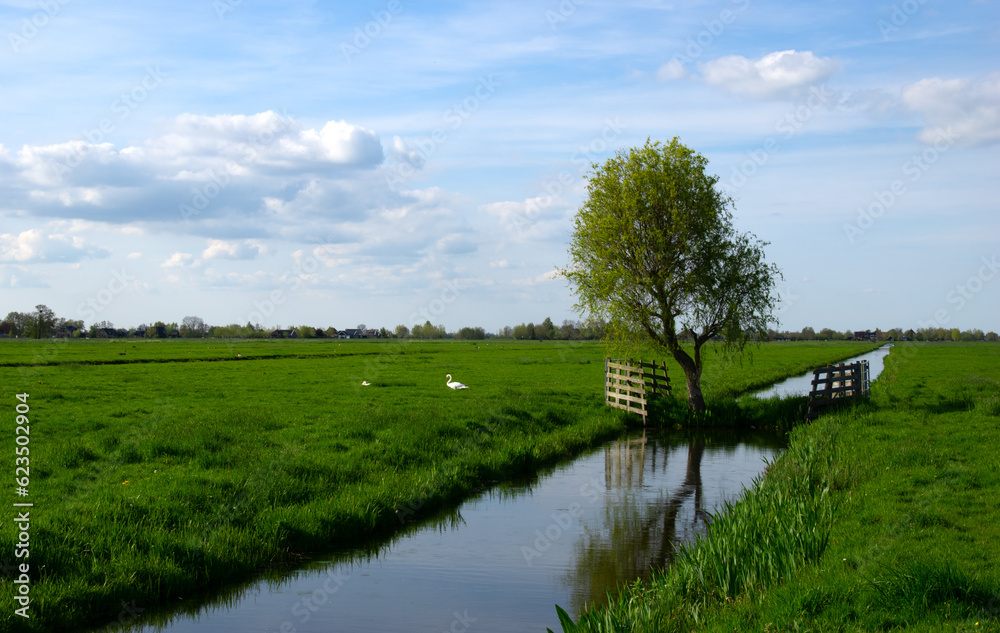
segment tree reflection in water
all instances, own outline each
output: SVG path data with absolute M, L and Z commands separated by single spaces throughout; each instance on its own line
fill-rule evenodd
M 675 459 L 682 454 L 682 445 L 666 446 L 656 441 L 648 442 L 644 433 L 643 438 L 613 443 L 605 449 L 605 482 L 607 493 L 603 515 L 597 526 L 583 523 L 581 536 L 574 547 L 574 560 L 563 582 L 572 589 L 572 610 L 579 614 L 587 604 L 606 603 L 608 587 L 617 587 L 624 579 L 646 579 L 653 569 L 662 569 L 674 559 L 679 543 L 686 542 L 705 531 L 708 515 L 704 502 L 701 467 L 706 444 L 703 438 L 688 440 L 684 480 L 675 489 L 665 490 L 651 500 L 647 491 L 644 495 L 641 490 L 646 469 L 666 471 L 668 456 Z

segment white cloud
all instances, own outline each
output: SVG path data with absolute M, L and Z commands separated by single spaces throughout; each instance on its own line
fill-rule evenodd
M 183 267 L 196 264 L 197 262 L 192 254 L 187 253 L 175 252 L 172 256 L 161 264 L 161 267 L 166 268 L 170 268 Z
M 559 274 L 557 270 L 552 270 L 530 278 L 525 278 L 513 280 L 511 283 L 516 286 L 535 286 L 541 284 L 546 283 L 558 278 Z
M 678 59 L 675 58 L 660 67 L 657 72 L 657 78 L 662 81 L 666 81 L 680 79 L 686 76 L 687 72 L 682 62 Z
M 271 215 L 296 196 L 301 197 L 298 211 L 319 207 L 328 215 L 370 207 L 368 184 L 385 181 L 377 171 L 385 156 L 377 133 L 341 120 L 327 121 L 320 127 L 308 127 L 300 121 L 270 111 L 251 115 L 180 115 L 162 123 L 162 132 L 143 141 L 120 149 L 109 143 L 94 144 L 77 140 L 38 146 L 25 145 L 15 155 L 0 148 L 0 207 L 23 215 L 84 220 L 119 224 L 142 223 L 169 223 L 172 231 L 212 233 L 220 239 L 219 227 L 226 227 L 231 236 L 236 226 L 246 226 L 245 234 L 265 233 L 253 217 Z
M 178 173 L 190 171 L 192 165 L 201 165 L 203 170 L 210 167 L 221 169 L 228 163 L 253 172 L 270 172 L 285 170 L 321 169 L 333 166 L 373 167 L 384 159 L 381 143 L 375 132 L 343 121 L 327 121 L 321 129 L 306 128 L 299 122 L 271 111 L 251 115 L 219 115 L 211 116 L 183 114 L 168 122 L 165 134 L 148 140 L 132 151 L 148 157 L 158 164 L 181 167 Z
M 16 234 L 0 234 L 0 262 L 37 263 L 75 263 L 85 259 L 106 258 L 111 253 L 106 249 L 88 244 L 82 237 L 44 232 L 39 229 L 32 229 Z
M 219 259 L 242 260 L 254 259 L 266 253 L 267 249 L 264 245 L 250 240 L 246 240 L 242 242 L 228 242 L 221 240 L 209 239 L 209 246 L 202 252 L 202 259 Z
M 903 103 L 909 108 L 923 115 L 928 126 L 920 132 L 920 139 L 931 144 L 939 140 L 944 130 L 950 130 L 949 136 L 954 136 L 961 145 L 986 145 L 1000 142 L 1000 75 L 995 75 L 977 83 L 962 79 L 943 80 L 939 78 L 925 79 L 904 87 L 902 94 Z
M 811 51 L 800 52 L 792 50 L 769 53 L 756 61 L 737 55 L 723 57 L 699 65 L 706 82 L 723 88 L 731 92 L 755 98 L 790 98 L 801 94 L 805 88 L 824 82 L 839 69 L 839 64 L 831 58 L 816 57 Z

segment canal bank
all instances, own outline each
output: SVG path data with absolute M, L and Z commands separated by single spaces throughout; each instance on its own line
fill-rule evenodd
M 530 481 L 498 486 L 423 525 L 414 525 L 404 512 L 401 533 L 384 545 L 319 558 L 308 566 L 225 591 L 212 600 L 186 600 L 178 608 L 156 613 L 148 612 L 114 631 L 312 631 L 447 630 L 453 623 L 460 629 L 489 622 L 489 630 L 541 630 L 559 627 L 555 604 L 564 605 L 575 618 L 589 605 L 603 603 L 609 590 L 650 576 L 651 570 L 667 566 L 677 554 L 679 545 L 704 532 L 708 517 L 736 498 L 784 447 L 783 435 L 766 433 L 662 434 L 649 432 L 644 439 L 640 436 L 613 443 L 542 472 Z M 388 604 L 407 607 L 385 609 Z
M 579 618 L 578 626 L 566 623 L 564 631 L 660 631 L 895 630 L 999 630 L 1000 602 L 1000 512 L 995 501 L 1000 492 L 996 446 L 1000 444 L 1000 349 L 993 344 L 896 346 L 890 354 L 884 376 L 874 384 L 870 403 L 831 413 L 791 432 L 789 448 L 762 480 L 667 571 L 631 589 L 607 608 L 598 608 Z M 792 526 L 796 516 L 818 517 L 809 529 L 799 526 L 786 541 L 759 526 Z
M 554 604 L 563 604 L 576 616 L 588 605 L 606 603 L 608 590 L 648 577 L 653 569 L 664 568 L 677 555 L 679 545 L 703 534 L 710 514 L 736 498 L 785 447 L 784 434 L 688 433 L 648 431 L 614 441 L 544 471 L 529 480 L 496 486 L 454 508 L 408 529 L 375 549 L 360 549 L 322 557 L 286 575 L 273 576 L 232 591 L 209 603 L 146 617 L 144 624 L 107 630 L 143 633 L 351 631 L 357 633 L 381 631 L 434 632 L 445 630 L 538 631 L 559 626 Z

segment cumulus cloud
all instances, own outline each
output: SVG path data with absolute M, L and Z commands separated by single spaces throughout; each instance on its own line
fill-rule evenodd
M 197 262 L 192 254 L 179 252 L 175 252 L 172 256 L 162 263 L 160 267 L 167 268 L 180 268 L 193 265 Z
M 963 79 L 944 80 L 939 78 L 925 79 L 905 87 L 902 93 L 904 106 L 923 115 L 928 126 L 920 132 L 920 139 L 929 143 L 938 141 L 944 131 L 950 130 L 948 136 L 954 136 L 958 143 L 973 146 L 1000 143 L 1000 75 L 995 75 L 982 81 L 974 82 Z
M 686 76 L 687 72 L 682 62 L 678 59 L 675 58 L 660 67 L 657 72 L 657 78 L 662 81 L 666 81 L 680 79 Z
M 157 162 L 186 167 L 193 163 L 212 164 L 227 161 L 246 168 L 252 167 L 257 170 L 319 168 L 324 165 L 337 166 L 372 167 L 384 159 L 381 143 L 375 132 L 343 121 L 327 121 L 321 129 L 306 128 L 298 121 L 271 111 L 251 115 L 220 115 L 212 116 L 183 114 L 168 122 L 164 135 L 148 140 L 133 152 L 157 158 Z
M 272 200 L 287 201 L 308 183 L 318 183 L 317 192 L 349 190 L 343 195 L 316 199 L 328 215 L 339 213 L 343 200 L 350 200 L 352 211 L 362 205 L 353 198 L 366 197 L 355 190 L 366 177 L 371 181 L 385 156 L 377 133 L 344 121 L 332 120 L 314 128 L 292 118 L 271 111 L 250 115 L 181 115 L 161 123 L 161 133 L 122 149 L 108 143 L 93 144 L 79 139 L 48 145 L 25 145 L 16 153 L 0 147 L 0 209 L 37 217 L 68 218 L 120 224 L 141 223 L 169 223 L 174 230 L 196 233 L 195 226 L 210 232 L 221 226 L 236 227 L 235 217 L 243 219 L 244 237 L 265 232 L 253 223 L 253 216 L 267 217 Z
M 816 57 L 811 51 L 800 52 L 791 50 L 770 53 L 756 60 L 736 55 L 724 57 L 698 65 L 706 82 L 734 93 L 754 98 L 793 98 L 803 93 L 806 88 L 822 83 L 839 70 L 839 64 L 831 58 Z
M 81 237 L 55 233 L 51 234 L 38 229 L 32 229 L 16 234 L 0 234 L 0 262 L 35 263 L 75 263 L 87 259 L 105 258 L 111 254 L 107 249 L 89 244 Z
M 266 253 L 267 249 L 264 245 L 250 240 L 246 240 L 241 242 L 231 242 L 211 239 L 208 246 L 202 253 L 202 259 L 216 259 L 245 260 L 254 259 Z

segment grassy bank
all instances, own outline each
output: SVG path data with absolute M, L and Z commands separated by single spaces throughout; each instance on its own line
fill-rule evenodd
M 0 630 L 60 631 L 117 620 L 124 604 L 148 609 L 252 575 L 272 565 L 293 564 L 308 552 L 347 546 L 386 535 L 404 524 L 470 495 L 486 483 L 532 471 L 623 432 L 629 418 L 603 405 L 603 349 L 591 343 L 345 342 L 328 341 L 234 342 L 218 355 L 215 342 L 190 341 L 136 342 L 22 342 L 0 343 L 0 375 L 13 416 L 17 394 L 26 393 L 30 426 L 30 620 L 13 615 L 13 608 L 0 612 Z M 756 375 L 786 375 L 863 351 L 863 345 L 816 345 L 760 347 L 751 365 L 709 366 L 718 378 L 706 382 L 706 394 L 721 398 Z M 0 526 L 0 544 L 10 553 L 20 531 L 6 520 Z M 14 605 L 15 585 L 0 584 L 0 603 Z M 455 392 L 444 386 L 446 372 L 472 387 Z
M 789 450 L 742 500 L 719 515 L 706 538 L 687 548 L 677 564 L 648 583 L 636 586 L 609 608 L 591 611 L 575 624 L 565 620 L 565 631 L 762 631 L 1000 630 L 1000 520 L 1000 458 L 1000 347 L 981 344 L 933 344 L 895 347 L 868 405 L 827 415 L 792 432 Z

